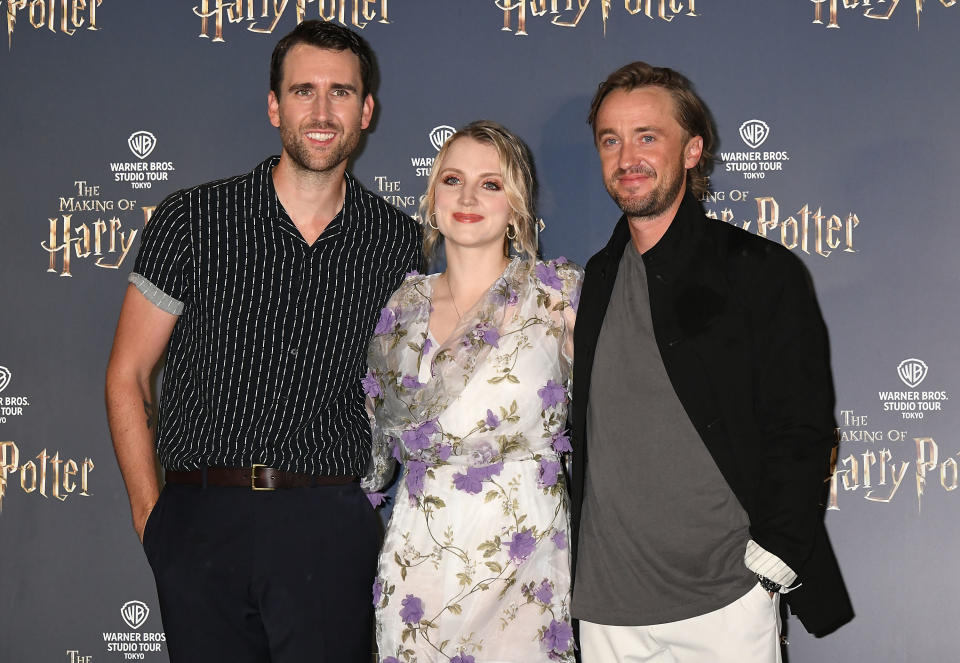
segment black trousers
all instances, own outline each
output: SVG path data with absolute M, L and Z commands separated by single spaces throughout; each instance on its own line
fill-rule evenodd
M 149 518 L 144 533 L 144 548 L 156 580 L 169 657 L 172 663 L 229 661 L 233 663 L 370 663 L 373 623 L 372 592 L 381 527 L 380 520 L 357 484 L 256 492 L 248 488 L 166 485 Z

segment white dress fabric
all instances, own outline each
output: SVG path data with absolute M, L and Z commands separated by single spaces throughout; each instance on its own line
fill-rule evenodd
M 475 663 L 574 661 L 569 611 L 570 588 L 569 517 L 560 455 L 570 448 L 565 432 L 572 361 L 572 331 L 583 270 L 561 258 L 547 263 L 515 259 L 480 301 L 464 315 L 448 340 L 439 347 L 428 328 L 433 289 L 441 285 L 440 276 L 410 275 L 383 309 L 371 345 L 364 387 L 374 406 L 374 463 L 363 484 L 369 492 L 383 487 L 392 476 L 395 458 L 405 467 L 387 530 L 374 587 L 380 661 Z

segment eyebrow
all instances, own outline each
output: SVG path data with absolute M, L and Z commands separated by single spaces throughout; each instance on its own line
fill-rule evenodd
M 314 90 L 317 86 L 311 82 L 306 82 L 302 83 L 292 83 L 288 89 L 289 91 L 304 90 Z M 330 86 L 331 89 L 341 89 L 356 93 L 358 89 L 356 86 L 350 83 L 332 83 Z
M 480 178 L 491 177 L 503 178 L 502 173 L 490 171 L 491 172 L 480 173 L 479 176 Z M 465 172 L 460 169 L 453 167 L 444 167 L 440 172 L 453 172 L 461 174 L 465 174 Z

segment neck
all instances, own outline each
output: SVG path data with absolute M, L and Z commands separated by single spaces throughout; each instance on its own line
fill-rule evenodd
M 670 206 L 660 214 L 640 217 L 627 217 L 633 245 L 640 254 L 645 253 L 659 242 L 673 221 L 684 197 L 685 186 Z
M 446 251 L 447 267 L 444 275 L 461 310 L 465 311 L 463 304 L 472 305 L 501 275 L 509 263 L 499 246 L 494 250 L 479 248 L 469 248 L 448 246 Z
M 342 207 L 346 188 L 345 174 L 346 168 L 346 161 L 327 171 L 319 172 L 306 170 L 295 164 L 284 151 L 279 162 L 273 169 L 272 176 L 277 195 L 284 208 L 298 227 L 305 226 L 327 225 Z

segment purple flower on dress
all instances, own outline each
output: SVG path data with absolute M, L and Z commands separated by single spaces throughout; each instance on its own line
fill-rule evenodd
M 452 451 L 452 445 L 443 445 L 437 448 L 437 456 L 443 461 L 447 461 Z
M 544 387 L 538 390 L 537 394 L 541 399 L 544 411 L 555 405 L 565 403 L 566 401 L 566 391 L 564 387 L 551 379 L 547 383 Z
M 468 467 L 465 473 L 458 473 L 454 474 L 454 484 L 456 489 L 472 494 L 478 494 L 482 489 L 482 482 L 488 480 L 502 471 L 503 465 L 502 461 L 485 467 Z
M 395 438 L 390 438 L 391 450 L 391 455 L 398 463 L 403 461 L 401 446 L 397 442 Z
M 373 591 L 373 605 L 378 605 L 382 597 L 383 585 L 382 581 L 379 577 L 374 580 L 372 591 Z
M 500 336 L 499 332 L 494 326 L 485 326 L 477 328 L 480 333 L 480 337 L 484 343 L 493 347 L 498 348 L 498 344 Z
M 499 474 L 503 468 L 503 462 L 501 461 L 484 467 L 477 467 L 471 468 L 480 476 L 485 480 L 487 480 Z
M 566 534 L 564 531 L 557 531 L 552 535 L 551 539 L 558 550 L 566 549 L 567 545 Z
M 434 418 L 425 422 L 413 429 L 405 431 L 401 434 L 401 438 L 408 449 L 412 452 L 420 451 L 426 448 L 430 445 L 430 435 L 439 432 L 439 428 Z
M 361 379 L 362 388 L 365 393 L 372 398 L 380 397 L 382 393 L 379 382 L 372 370 L 368 370 L 364 378 Z
M 500 420 L 489 408 L 486 413 L 485 422 L 486 426 L 491 429 L 496 429 L 500 424 Z
M 571 626 L 567 623 L 553 619 L 543 635 L 541 641 L 541 647 L 544 651 L 560 653 L 567 651 L 573 634 Z
M 563 287 L 562 279 L 558 275 L 555 266 L 548 264 L 540 263 L 535 266 L 535 275 L 544 284 L 556 290 L 561 291 Z
M 459 654 L 450 659 L 450 663 L 475 663 L 475 658 L 471 655 L 466 654 L 461 650 Z
M 392 331 L 396 322 L 396 315 L 394 311 L 386 307 L 381 310 L 379 319 L 374 331 L 375 335 L 384 334 Z
M 565 256 L 559 256 L 553 261 L 558 265 L 566 264 L 568 261 Z
M 389 656 L 381 659 L 381 663 L 400 663 L 398 659 L 393 656 Z
M 508 552 L 510 560 L 518 564 L 526 560 L 532 553 L 536 546 L 536 541 L 529 529 L 515 533 L 510 542 Z
M 386 500 L 386 493 L 380 492 L 375 492 L 371 493 L 366 493 L 366 497 L 374 508 L 380 507 Z
M 546 459 L 541 459 L 539 465 L 539 483 L 545 487 L 553 487 L 557 482 L 558 476 L 561 470 L 561 466 L 559 462 Z
M 414 276 L 418 276 L 419 274 L 418 270 L 414 269 L 405 274 L 405 278 L 413 277 Z
M 408 593 L 402 601 L 402 607 L 400 611 L 400 617 L 404 623 L 411 624 L 418 623 L 423 616 L 424 612 L 422 600 Z
M 407 389 L 418 389 L 423 388 L 424 384 L 420 382 L 416 376 L 408 375 L 404 375 L 401 381 L 402 386 Z
M 412 460 L 406 463 L 406 485 L 409 497 L 414 500 L 418 495 L 423 494 L 424 484 L 424 479 L 427 466 L 425 462 Z
M 553 596 L 553 590 L 548 580 L 544 579 L 540 585 L 534 591 L 534 595 L 536 599 L 545 604 L 549 604 Z
M 552 447 L 557 453 L 572 452 L 572 448 L 569 437 L 563 432 L 553 435 Z
M 432 341 L 427 337 L 424 341 L 421 352 L 422 355 L 426 355 L 429 351 L 432 346 Z
M 475 468 L 468 468 L 466 473 L 457 473 L 453 475 L 453 480 L 455 488 L 469 494 L 476 494 L 482 491 L 482 478 L 472 471 Z

